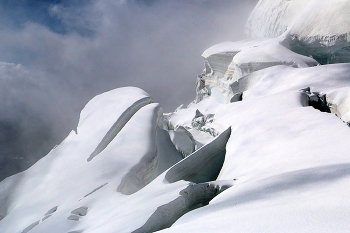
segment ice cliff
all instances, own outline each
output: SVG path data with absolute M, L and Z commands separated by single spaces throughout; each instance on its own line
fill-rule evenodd
M 288 30 L 293 40 L 291 46 L 292 50 L 305 55 L 310 56 L 310 55 L 323 64 L 345 62 L 349 62 L 350 60 L 348 49 L 350 45 L 350 6 L 348 0 L 294 0 L 290 1 L 286 0 L 271 0 L 269 1 L 259 1 L 259 2 L 250 16 L 246 28 L 246 33 L 249 38 L 274 37 L 280 36 Z
M 350 2 L 343 0 L 301 1 L 272 0 L 268 1 L 260 0 L 247 22 L 246 31 L 250 39 L 236 42 L 225 42 L 211 47 L 202 54 L 205 66 L 202 74 L 197 76 L 196 99 L 186 107 L 181 106 L 172 113 L 163 113 L 161 108 L 146 92 L 134 87 L 123 87 L 98 95 L 89 102 L 82 111 L 77 129 L 71 132 L 63 142 L 26 171 L 7 178 L 0 183 L 0 233 L 69 233 L 164 232 L 349 232 L 350 202 L 350 73 L 348 36 L 350 32 L 349 14 Z

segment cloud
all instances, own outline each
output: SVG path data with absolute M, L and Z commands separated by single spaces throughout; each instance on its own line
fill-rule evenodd
M 0 2 L 0 61 L 5 62 L 0 66 L 1 98 L 0 109 L 6 107 L 7 113 L 0 116 L 1 133 L 5 134 L 7 130 L 18 133 L 17 139 L 12 139 L 20 150 L 13 150 L 6 137 L 0 137 L 6 146 L 6 154 L 3 158 L 24 157 L 30 164 L 45 154 L 55 143 L 59 143 L 77 123 L 79 113 L 89 99 L 98 94 L 121 86 L 137 86 L 148 92 L 167 111 L 171 111 L 183 103 L 188 104 L 195 96 L 195 83 L 197 74 L 201 73 L 204 67 L 200 56 L 203 51 L 214 44 L 229 40 L 242 40 L 245 21 L 257 1 L 238 0 L 234 1 L 220 0 L 154 0 L 150 1 L 142 0 L 115 1 L 109 0 L 83 1 L 37 1 L 31 5 L 25 0 L 16 0 L 17 8 L 9 1 Z M 33 138 L 44 138 L 43 143 Z M 37 13 L 31 15 L 29 11 Z

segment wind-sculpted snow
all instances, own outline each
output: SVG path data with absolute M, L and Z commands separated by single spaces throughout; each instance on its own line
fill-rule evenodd
M 184 180 L 193 182 L 197 183 L 201 183 L 215 180 L 220 172 L 225 159 L 225 155 L 226 151 L 225 147 L 228 140 L 230 138 L 231 130 L 232 129 L 228 128 L 215 139 L 175 165 L 167 172 L 165 177 L 168 182 L 172 183 L 180 180 Z
M 268 1 L 260 0 L 250 15 L 246 24 L 245 31 L 246 36 L 249 38 L 277 37 L 283 34 L 291 23 L 298 18 L 298 14 L 302 12 L 311 0 L 293 0 L 289 1 L 283 0 L 274 0 Z
M 146 97 L 144 98 L 139 100 L 134 103 L 122 113 L 118 119 L 113 125 L 96 148 L 92 153 L 88 159 L 88 161 L 90 161 L 103 150 L 107 147 L 110 142 L 111 142 L 124 126 L 137 111 L 141 108 L 148 104 L 153 103 L 153 101 L 150 97 Z
M 350 58 L 348 48 L 350 45 L 349 41 L 350 25 L 350 18 L 349 14 L 350 8 L 350 2 L 342 0 L 294 0 L 290 1 L 280 0 L 266 1 L 260 0 L 250 16 L 246 26 L 246 34 L 249 38 L 272 37 L 278 37 L 287 31 L 293 39 L 291 46 L 292 50 L 304 55 L 311 56 L 323 64 L 343 62 L 349 62 Z
M 195 210 L 183 216 L 170 228 L 163 232 L 211 232 L 215 231 L 226 232 L 257 232 L 263 229 L 269 229 L 265 232 L 278 232 L 287 226 L 293 232 L 324 232 L 324 229 L 334 229 L 339 232 L 348 227 L 348 209 L 350 205 L 347 193 L 349 192 L 349 165 L 350 160 L 348 156 L 350 132 L 349 128 L 332 114 L 321 112 L 307 106 L 308 95 L 296 87 L 287 91 L 255 96 L 222 107 L 216 114 L 216 118 L 224 127 L 231 126 L 232 130 L 231 136 L 226 146 L 225 162 L 218 178 L 219 180 L 236 179 L 235 186 L 225 192 L 210 202 L 208 206 Z M 292 79 L 288 79 L 283 85 L 288 85 Z M 306 69 L 322 69 L 318 67 Z M 300 70 L 295 68 L 288 69 Z M 343 77 L 347 75 L 346 71 Z M 254 87 L 249 90 L 253 91 Z
M 333 64 L 314 67 L 298 69 L 282 66 L 274 67 L 256 72 L 243 78 L 238 81 L 238 90 L 244 92 L 245 99 L 254 98 L 264 95 L 269 95 L 281 92 L 292 91 L 297 91 L 309 87 L 309 91 L 314 92 L 318 95 L 323 93 L 327 107 L 330 108 L 331 112 L 335 113 L 346 122 L 349 122 L 348 114 L 350 109 L 347 104 L 349 101 L 350 73 L 350 64 Z M 317 97 L 314 101 L 318 102 Z
M 82 111 L 76 132 L 72 131 L 65 140 L 47 155 L 26 171 L 7 178 L 0 183 L 0 232 L 9 233 L 25 232 L 34 233 L 69 233 L 195 232 L 345 232 L 349 230 L 350 156 L 350 64 L 321 65 L 325 63 L 345 61 L 350 57 L 348 49 L 349 17 L 349 1 L 311 0 L 277 0 L 265 1 L 261 0 L 253 12 L 247 25 L 247 32 L 253 37 L 263 35 L 277 38 L 259 38 L 237 42 L 226 42 L 211 47 L 204 52 L 205 69 L 197 78 L 195 100 L 187 106 L 182 105 L 173 112 L 163 114 L 159 104 L 153 103 L 148 94 L 137 88 L 128 87 L 116 89 L 97 96 L 88 103 Z
M 180 160 L 182 156 L 175 148 L 170 139 L 168 133 L 160 129 L 157 124 L 161 114 L 159 104 L 149 104 L 139 109 L 123 127 L 115 137 L 100 154 L 87 164 L 86 158 L 95 148 L 123 112 L 134 102 L 135 98 L 144 99 L 144 92 L 136 88 L 124 88 L 114 90 L 98 96 L 90 102 L 82 112 L 77 134 L 73 132 L 57 147 L 28 170 L 7 179 L 0 183 L 0 214 L 4 216 L 0 223 L 0 229 L 4 229 L 4 232 L 21 232 L 29 226 L 33 227 L 29 232 L 46 232 L 59 233 L 73 231 L 79 231 L 86 228 L 85 222 L 92 222 L 101 213 L 97 210 L 106 204 L 104 203 L 95 204 L 101 200 L 114 200 L 116 195 L 120 200 L 119 205 L 126 201 L 121 196 L 125 196 L 115 191 L 123 179 L 133 173 L 135 167 L 149 172 L 143 176 L 136 176 L 140 180 L 128 179 L 126 183 L 128 187 L 138 187 L 132 191 L 137 191 L 165 170 Z M 152 164 L 145 160 L 150 151 L 155 151 L 156 146 L 155 166 L 153 170 L 148 171 Z M 87 216 L 80 216 L 70 212 L 82 206 L 89 208 Z M 59 206 L 55 212 L 45 215 L 54 206 Z M 106 121 L 101 120 L 106 113 Z M 109 183 L 102 188 L 101 184 Z M 38 225 L 30 225 L 39 221 Z M 113 204 L 109 208 L 116 208 Z M 127 93 L 133 95 L 128 97 Z M 136 225 L 132 230 L 137 229 Z
M 293 52 L 282 45 L 281 46 L 282 41 L 271 39 L 271 42 L 259 46 L 255 46 L 251 48 L 248 48 L 238 53 L 233 59 L 228 68 L 228 70 L 233 70 L 233 80 L 235 81 L 244 76 L 259 70 L 274 66 L 281 65 L 292 66 L 290 67 L 301 68 L 316 66 L 320 64 L 313 59 Z
M 174 223 L 182 216 L 188 212 L 201 207 L 208 205 L 213 198 L 232 186 L 233 186 L 233 181 L 223 181 L 219 182 L 213 182 L 203 183 L 197 184 L 191 183 L 184 189 L 179 192 L 180 196 L 174 200 L 168 203 L 157 208 L 157 209 L 151 216 L 143 226 L 132 232 L 135 233 L 149 233 L 161 230 L 170 227 Z
M 228 90 L 228 85 L 231 83 L 230 78 L 234 71 L 229 65 L 231 64 L 233 57 L 237 55 L 241 51 L 250 47 L 255 46 L 259 44 L 263 44 L 265 41 L 263 38 L 258 40 L 245 40 L 237 42 L 226 42 L 215 45 L 209 48 L 203 52 L 202 56 L 205 62 L 205 69 L 202 75 L 199 76 L 197 83 L 202 84 L 202 88 L 198 88 L 199 85 L 197 84 L 197 95 L 196 102 L 200 101 L 205 97 L 211 95 L 211 88 L 220 88 L 224 92 Z M 205 92 L 200 94 L 200 91 Z M 227 94 L 231 94 L 229 91 Z
M 229 103 L 233 93 L 231 88 L 232 84 L 242 77 L 259 70 L 278 65 L 283 65 L 300 68 L 315 66 L 320 64 L 312 58 L 301 55 L 294 52 L 289 49 L 292 39 L 290 35 L 286 33 L 277 38 L 268 38 L 251 40 L 247 40 L 235 42 L 227 42 L 216 45 L 206 50 L 202 55 L 205 60 L 206 68 L 203 73 L 197 79 L 197 96 L 195 102 L 196 103 L 212 95 L 213 89 L 219 89 L 222 94 L 224 102 Z
M 171 166 L 181 160 L 182 158 L 181 154 L 178 152 L 172 143 L 168 134 L 164 130 L 159 127 L 157 123 L 162 112 L 159 106 L 154 109 L 154 115 L 152 123 L 153 127 L 152 131 L 150 136 L 152 140 L 152 145 L 149 150 L 141 159 L 138 164 L 132 167 L 130 170 L 123 178 L 116 191 L 126 194 L 132 194 L 136 192 L 145 186 L 149 183 L 155 178 Z
M 274 176 L 244 185 L 236 185 L 221 194 L 212 201 L 208 206 L 192 211 L 181 218 L 170 228 L 161 232 L 228 232 L 279 232 L 282 230 L 288 232 L 346 232 L 348 225 L 347 219 L 349 216 L 348 208 L 349 204 L 347 193 L 349 190 L 348 186 L 350 183 L 350 168 L 349 164 L 345 163 L 299 170 Z M 339 187 L 340 182 L 346 186 Z

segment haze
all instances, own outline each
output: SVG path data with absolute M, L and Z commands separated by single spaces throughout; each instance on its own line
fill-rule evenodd
M 149 93 L 155 101 L 160 103 L 166 112 L 172 111 L 181 104 L 187 104 L 194 99 L 196 76 L 202 72 L 204 66 L 200 55 L 207 48 L 215 44 L 229 40 L 234 41 L 241 40 L 245 22 L 257 1 L 253 0 L 207 0 L 127 0 L 123 1 L 101 0 L 91 1 L 45 0 L 5 0 L 0 3 L 0 170 L 0 180 L 27 168 L 47 153 L 56 144 L 60 143 L 76 125 L 79 118 L 79 113 L 86 103 L 97 94 L 123 86 L 137 86 Z

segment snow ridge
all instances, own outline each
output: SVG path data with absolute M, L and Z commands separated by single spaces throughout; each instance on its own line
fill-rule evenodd
M 124 111 L 118 119 L 113 125 L 96 148 L 91 154 L 87 160 L 88 162 L 92 160 L 95 156 L 102 152 L 108 145 L 117 135 L 125 125 L 138 110 L 143 107 L 151 103 L 153 103 L 153 101 L 150 97 L 146 97 L 137 101 Z

